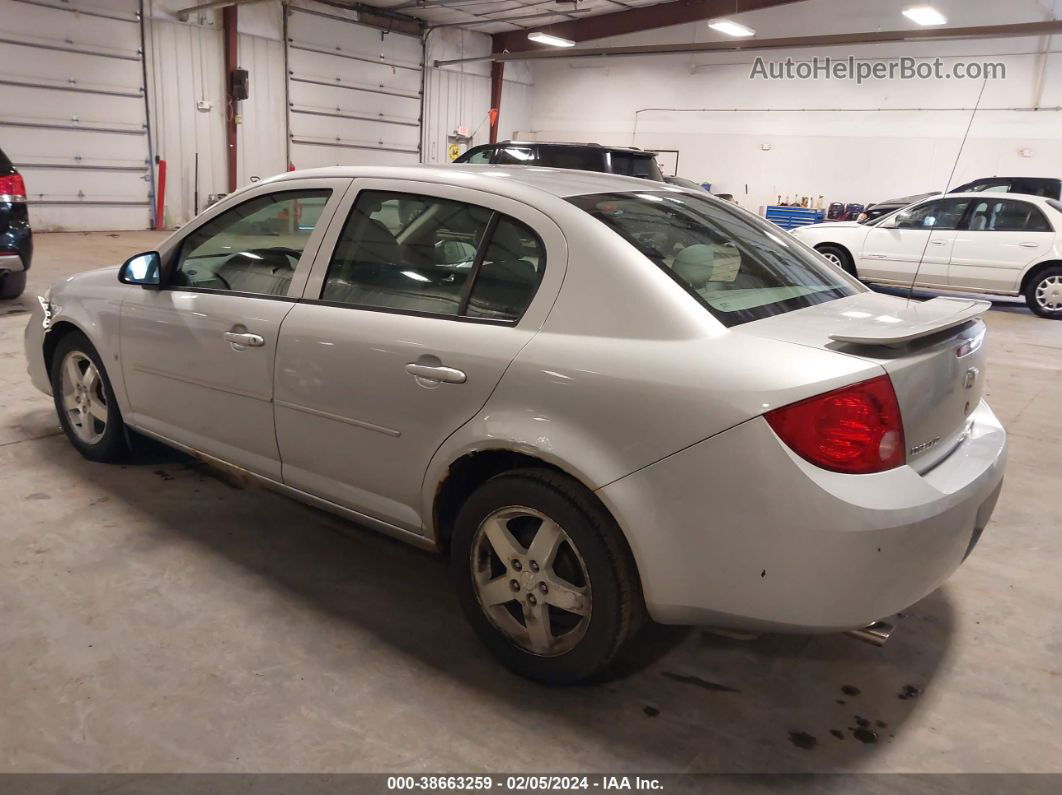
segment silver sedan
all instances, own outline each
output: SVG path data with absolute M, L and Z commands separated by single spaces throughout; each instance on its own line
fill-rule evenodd
M 415 544 L 449 554 L 460 602 L 478 636 L 512 670 L 544 682 L 576 682 L 603 671 L 635 636 L 643 618 L 747 631 L 832 632 L 860 628 L 906 607 L 938 587 L 973 549 L 993 510 L 1003 478 L 1006 434 L 984 400 L 984 302 L 938 298 L 921 304 L 873 293 L 808 247 L 739 207 L 706 194 L 631 178 L 530 167 L 334 168 L 296 172 L 252 185 L 211 208 L 152 252 L 66 280 L 45 295 L 25 334 L 29 371 L 37 387 L 51 394 L 70 443 L 91 460 L 113 461 L 125 454 L 127 428 Z

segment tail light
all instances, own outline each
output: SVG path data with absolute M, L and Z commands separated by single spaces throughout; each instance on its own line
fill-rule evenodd
M 0 202 L 26 202 L 25 182 L 20 174 L 16 173 L 8 176 L 0 176 Z
M 770 411 L 765 416 L 775 433 L 795 452 L 809 462 L 827 470 L 851 474 L 867 474 L 891 469 L 905 463 L 905 441 L 899 405 L 890 378 L 884 375 L 870 380 L 849 386 Z

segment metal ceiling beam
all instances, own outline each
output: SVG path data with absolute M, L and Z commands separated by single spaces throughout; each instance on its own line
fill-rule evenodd
M 579 42 L 658 28 L 743 13 L 801 1 L 797 0 L 681 0 L 649 6 L 645 6 L 551 25 L 545 30 L 550 34 Z M 494 35 L 499 51 L 519 52 L 540 49 L 539 45 L 529 42 L 522 31 L 513 31 Z
M 871 32 L 760 39 L 750 39 L 722 41 L 555 49 L 518 52 L 496 52 L 488 56 L 434 61 L 436 67 L 479 61 L 508 61 L 590 57 L 674 54 L 713 52 L 757 51 L 777 49 L 792 49 L 878 43 L 1025 37 L 1062 34 L 1062 20 L 1050 21 L 1001 25 Z

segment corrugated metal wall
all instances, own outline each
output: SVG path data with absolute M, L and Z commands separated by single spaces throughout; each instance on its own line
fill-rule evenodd
M 425 104 L 424 155 L 423 162 L 432 163 L 448 162 L 448 136 L 459 127 L 464 127 L 474 134 L 470 146 L 489 142 L 488 111 L 490 107 L 490 62 L 480 62 L 437 68 L 430 65 L 436 60 L 477 56 L 489 54 L 491 49 L 491 38 L 483 34 L 451 28 L 441 28 L 430 32 L 427 42 L 428 55 L 427 94 Z
M 141 229 L 149 224 L 150 200 L 148 140 L 145 112 L 139 0 L 0 0 L 0 145 L 24 175 L 30 202 L 31 223 L 38 229 Z
M 422 46 L 420 38 L 357 24 L 357 13 L 308 2 L 289 7 L 287 21 L 290 160 L 298 168 L 345 164 L 410 164 L 420 162 L 419 141 L 422 77 Z
M 253 176 L 265 178 L 287 170 L 285 45 L 283 37 L 283 7 L 278 3 L 269 2 L 242 6 L 238 12 L 238 66 L 248 70 L 250 82 L 249 98 L 239 104 L 237 184 L 246 185 Z
M 192 17 L 186 23 L 175 21 L 166 4 L 155 0 L 147 0 L 147 57 L 152 134 L 155 154 L 168 162 L 164 219 L 167 227 L 179 226 L 194 216 L 196 208 L 203 210 L 210 195 L 225 192 L 227 186 L 224 70 L 221 14 L 207 11 Z M 209 109 L 200 109 L 200 103 L 209 103 Z
M 513 61 L 505 64 L 502 105 L 499 121 L 499 140 L 520 138 L 533 129 L 532 121 L 533 77 L 530 62 Z
M 34 202 L 31 211 L 37 229 L 145 229 L 151 220 L 150 154 L 168 162 L 164 222 L 170 229 L 186 222 L 207 205 L 210 195 L 227 192 L 225 81 L 221 13 L 204 10 L 180 22 L 173 13 L 192 0 L 143 0 L 145 56 L 141 60 L 140 0 L 0 0 L 0 144 L 23 170 Z M 422 38 L 357 24 L 357 12 L 302 0 L 286 11 L 278 0 L 269 0 L 238 8 L 238 64 L 250 72 L 250 97 L 238 105 L 238 185 L 284 171 L 290 161 L 298 168 L 335 164 L 447 162 L 447 135 L 460 126 L 475 132 L 473 144 L 487 142 L 491 71 L 488 62 L 424 71 Z M 508 64 L 501 124 L 502 137 L 530 126 L 529 71 L 524 64 Z M 488 54 L 489 35 L 446 28 L 431 33 L 429 59 Z

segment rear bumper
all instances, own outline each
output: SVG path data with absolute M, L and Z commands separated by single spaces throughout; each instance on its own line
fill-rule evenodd
M 29 223 L 27 205 L 23 203 L 0 202 L 0 272 L 19 272 L 29 270 L 32 261 L 33 247 L 32 232 Z
M 649 613 L 661 623 L 698 624 L 757 631 L 829 632 L 859 627 L 903 609 L 936 589 L 964 561 L 990 518 L 1001 488 L 1006 455 L 1006 434 L 989 407 L 983 401 L 974 412 L 971 434 L 945 460 L 923 475 L 906 466 L 880 474 L 855 476 L 824 471 L 797 457 L 778 439 L 763 418 L 754 419 L 604 487 L 598 493 L 625 530 L 638 565 Z
M 20 255 L 12 253 L 10 254 L 4 253 L 0 253 L 0 272 L 21 272 L 25 270 L 24 264 Z

